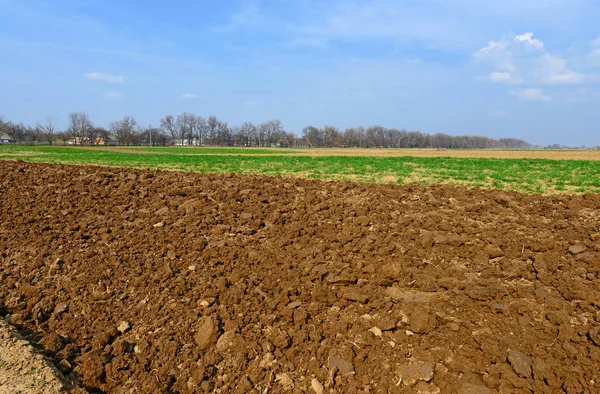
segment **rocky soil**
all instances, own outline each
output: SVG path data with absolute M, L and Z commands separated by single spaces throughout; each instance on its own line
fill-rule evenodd
M 203 175 L 173 172 L 0 161 L 0 314 L 39 345 L 71 383 L 84 391 L 114 393 L 364 393 L 600 393 L 600 211 L 600 195 L 535 196 L 460 188 L 374 185 L 244 176 Z

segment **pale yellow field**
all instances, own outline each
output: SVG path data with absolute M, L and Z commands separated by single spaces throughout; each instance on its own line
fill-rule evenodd
M 448 157 L 471 158 L 512 158 L 517 159 L 521 158 L 544 159 L 575 160 L 600 160 L 600 150 L 566 150 L 562 151 L 554 150 L 454 150 L 439 151 L 434 149 L 357 149 L 353 148 L 345 149 L 296 149 L 297 153 L 293 153 L 289 155 L 308 156 L 362 156 L 395 157 L 407 156 L 420 157 Z
M 221 152 L 221 148 L 202 147 L 200 152 L 196 147 L 178 147 L 186 155 L 200 155 L 204 154 L 227 155 L 237 155 L 252 154 L 252 150 L 261 150 L 260 156 L 274 155 L 324 157 L 328 156 L 375 157 L 441 157 L 519 159 L 545 159 L 568 160 L 600 160 L 600 150 L 477 150 L 447 150 L 425 149 L 390 149 L 327 148 L 226 148 L 228 152 Z M 120 147 L 79 147 L 76 149 L 84 149 L 110 151 L 125 153 L 144 154 L 162 154 L 161 148 L 152 149 Z M 272 149 L 272 153 L 264 153 L 264 152 Z M 231 152 L 239 149 L 239 153 Z M 214 153 L 210 151 L 214 149 Z

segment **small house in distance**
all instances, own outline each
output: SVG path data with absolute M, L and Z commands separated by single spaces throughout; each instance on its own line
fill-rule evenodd
M 7 144 L 14 143 L 15 141 L 11 136 L 6 133 L 0 133 L 0 144 Z

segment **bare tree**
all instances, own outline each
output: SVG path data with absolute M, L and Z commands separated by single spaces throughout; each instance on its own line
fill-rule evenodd
M 166 141 L 165 135 L 161 134 L 161 129 L 155 128 L 150 125 L 150 126 L 143 128 L 140 133 L 141 144 L 147 144 L 151 146 L 165 145 Z
M 69 121 L 67 129 L 70 137 L 76 145 L 82 145 L 84 141 L 84 137 L 89 134 L 91 128 L 93 130 L 93 126 L 88 114 L 84 112 L 78 112 L 74 113 L 69 113 Z M 90 140 L 90 144 L 93 144 L 94 140 Z
M 12 126 L 11 122 L 5 121 L 3 116 L 0 115 L 0 133 L 4 133 L 8 134 L 12 137 L 15 137 L 9 134 L 11 134 L 11 126 Z
M 257 130 L 256 126 L 253 123 L 249 122 L 244 122 L 240 128 L 240 132 L 245 138 L 243 139 L 245 146 L 251 146 L 251 142 L 255 137 Z
M 177 116 L 175 123 L 175 129 L 178 131 L 181 143 L 181 145 L 184 145 L 187 139 L 188 145 L 192 145 L 193 134 L 195 127 L 196 119 L 195 115 L 190 113 L 184 112 Z
M 259 136 L 262 141 L 263 146 L 272 146 L 280 141 L 282 136 L 283 130 L 283 126 L 280 120 L 271 120 L 261 124 L 258 128 Z
M 168 132 L 171 137 L 171 144 L 174 144 L 177 135 L 177 131 L 175 127 L 173 115 L 168 115 L 166 116 L 160 120 L 160 126 L 163 131 Z
M 110 131 L 115 135 L 120 145 L 129 145 L 133 143 L 136 132 L 137 122 L 134 117 L 130 116 L 125 116 L 122 120 L 109 123 L 109 127 Z
M 211 142 L 211 144 L 215 144 L 217 140 L 217 135 L 219 124 L 219 123 L 218 119 L 214 116 L 210 116 L 207 120 L 207 127 L 208 137 Z
M 40 132 L 48 143 L 51 145 L 53 144 L 54 136 L 56 132 L 57 128 L 57 122 L 56 118 L 48 117 L 46 123 L 42 125 L 38 125 L 37 127 L 39 128 Z
M 102 141 L 103 144 L 107 144 L 109 140 L 110 135 L 109 131 L 104 128 L 100 127 L 94 127 L 94 134 L 96 139 L 94 144 L 98 145 Z
M 208 131 L 208 126 L 206 121 L 203 117 L 199 116 L 198 115 L 195 119 L 194 126 L 194 133 L 195 137 L 193 137 L 197 139 L 199 145 L 202 146 L 203 144 L 203 139 L 207 137 Z
M 220 146 L 225 145 L 229 146 L 232 144 L 232 140 L 231 129 L 228 124 L 227 122 L 219 122 L 218 125 L 218 129 L 217 133 L 218 139 L 218 145 Z

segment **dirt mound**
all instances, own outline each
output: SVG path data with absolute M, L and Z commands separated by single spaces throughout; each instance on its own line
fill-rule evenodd
M 0 313 L 9 314 L 11 323 L 33 333 L 66 376 L 91 391 L 118 393 L 195 392 L 235 393 L 326 392 L 470 393 L 547 392 L 587 393 L 599 391 L 600 357 L 600 196 L 535 196 L 455 188 L 349 184 L 262 177 L 224 176 L 95 167 L 59 166 L 0 161 Z

